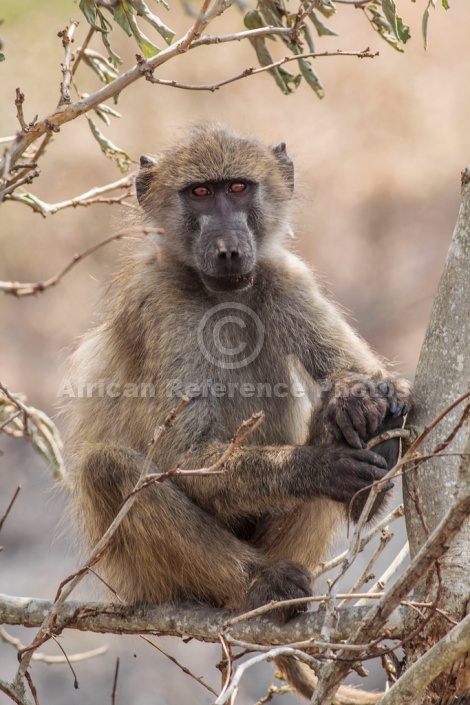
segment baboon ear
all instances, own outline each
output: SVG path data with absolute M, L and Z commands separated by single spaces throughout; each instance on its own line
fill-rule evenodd
M 140 170 L 137 175 L 135 181 L 136 192 L 137 198 L 140 204 L 143 205 L 143 200 L 148 190 L 150 182 L 154 174 L 154 168 L 157 164 L 156 160 L 146 155 L 140 156 Z
M 292 193 L 294 189 L 294 166 L 293 162 L 288 155 L 286 149 L 286 145 L 283 141 L 271 149 L 273 153 L 277 159 L 280 165 L 282 173 Z

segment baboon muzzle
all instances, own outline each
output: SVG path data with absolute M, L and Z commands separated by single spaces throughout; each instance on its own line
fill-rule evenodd
M 201 233 L 198 249 L 199 273 L 204 284 L 211 290 L 218 291 L 244 289 L 253 284 L 253 271 L 255 263 L 255 255 L 252 243 L 252 236 L 248 229 L 225 229 L 206 231 Z

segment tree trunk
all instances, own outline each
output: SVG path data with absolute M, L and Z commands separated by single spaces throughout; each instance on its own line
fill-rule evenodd
M 419 361 L 415 381 L 416 405 L 410 416 L 409 423 L 421 429 L 428 425 L 439 412 L 468 390 L 470 373 L 470 166 L 462 172 L 462 201 L 457 222 L 431 315 Z M 462 455 L 449 456 L 429 459 L 404 477 L 405 516 L 412 558 L 424 541 L 427 533 L 432 530 L 452 503 L 463 467 Z M 440 563 L 442 590 L 439 606 L 452 620 L 459 621 L 466 615 L 470 596 L 470 518 L 466 518 L 464 525 Z M 465 695 L 470 698 L 470 657 L 468 653 L 450 669 L 442 673 L 419 699 L 412 701 L 417 705 L 449 705 L 457 702 L 457 697 Z M 436 614 L 424 630 L 404 646 L 408 665 L 416 661 L 454 626 L 448 619 Z M 465 405 L 460 404 L 434 429 L 420 449 L 423 455 L 432 453 L 438 444 L 447 438 L 460 419 Z M 418 601 L 429 602 L 435 598 L 438 585 L 437 571 L 433 570 L 418 587 L 415 596 Z M 469 441 L 468 419 L 443 453 L 463 453 Z M 410 616 L 409 632 L 416 626 L 418 617 Z

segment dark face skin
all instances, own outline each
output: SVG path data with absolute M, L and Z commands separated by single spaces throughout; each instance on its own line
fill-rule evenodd
M 204 285 L 212 291 L 242 290 L 252 285 L 256 260 L 256 243 L 254 230 L 251 224 L 255 221 L 253 215 L 258 184 L 242 179 L 230 180 L 192 184 L 180 192 L 191 227 L 196 236 L 193 241 L 193 251 L 199 275 Z

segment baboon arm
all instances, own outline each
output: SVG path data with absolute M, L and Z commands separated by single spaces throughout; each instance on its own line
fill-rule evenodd
M 298 506 L 299 502 L 307 502 L 318 497 L 325 497 L 347 504 L 357 491 L 383 475 L 384 461 L 373 453 L 362 450 L 358 451 L 341 446 L 248 446 L 238 447 L 226 462 L 222 474 L 191 476 L 179 476 L 174 479 L 196 503 L 211 513 L 228 519 L 252 515 L 264 516 L 268 507 L 270 513 Z M 209 467 L 219 459 L 227 445 L 219 442 L 213 442 L 191 454 L 190 467 Z
M 239 540 L 219 522 L 200 508 L 171 481 L 167 480 L 159 484 L 150 485 L 140 492 L 97 568 L 98 572 L 102 564 L 108 582 L 121 598 L 131 603 L 154 603 L 169 600 L 186 599 L 201 600 L 219 606 L 236 607 L 241 604 L 252 580 L 268 563 L 262 552 Z M 95 444 L 85 449 L 73 485 L 76 509 L 90 544 L 96 543 L 115 517 L 123 501 L 132 490 L 139 477 L 144 459 L 141 455 L 131 450 Z M 151 471 L 159 472 L 154 466 Z

